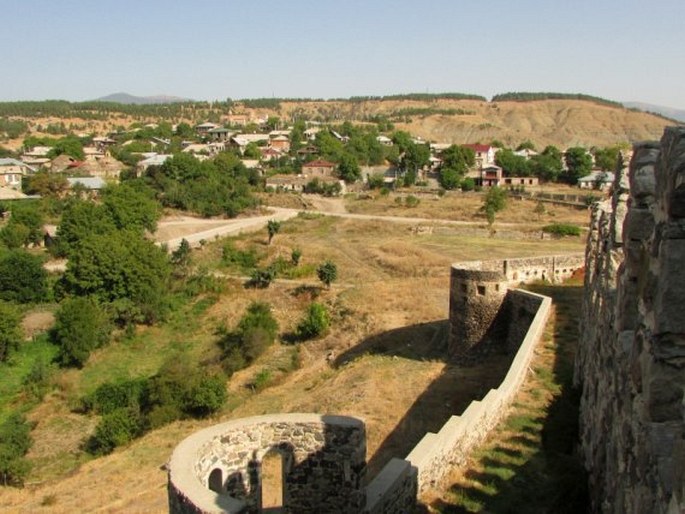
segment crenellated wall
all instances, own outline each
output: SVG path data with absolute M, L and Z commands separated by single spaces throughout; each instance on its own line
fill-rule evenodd
M 629 169 L 616 174 L 613 199 L 594 205 L 586 252 L 585 294 L 581 322 L 581 339 L 576 361 L 575 380 L 582 389 L 580 421 L 583 458 L 588 472 L 592 511 L 608 513 L 680 513 L 685 511 L 685 306 L 685 127 L 667 128 L 661 142 L 636 143 Z

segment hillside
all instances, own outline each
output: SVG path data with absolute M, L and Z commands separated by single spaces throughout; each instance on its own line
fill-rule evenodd
M 378 116 L 387 116 L 399 129 L 406 130 L 426 140 L 453 143 L 488 142 L 495 139 L 514 146 L 528 138 L 541 147 L 550 144 L 565 147 L 577 145 L 586 146 L 605 146 L 616 143 L 659 138 L 665 126 L 673 124 L 667 120 L 652 114 L 580 100 L 542 100 L 526 102 L 487 102 L 468 100 L 451 100 L 417 101 L 406 100 L 392 101 L 372 100 L 364 102 L 330 101 L 326 102 L 284 102 L 275 114 L 286 118 L 294 115 L 311 117 L 330 116 L 341 120 L 350 119 L 371 119 Z M 422 111 L 427 114 L 414 114 Z
M 135 105 L 131 104 L 96 102 L 75 103 L 61 102 L 30 102 L 0 103 L 0 115 L 16 120 L 25 120 L 32 127 L 63 123 L 77 131 L 100 133 L 127 126 L 134 122 L 200 123 L 209 119 L 226 121 L 228 114 L 247 114 L 251 120 L 275 116 L 287 123 L 300 119 L 332 123 L 352 122 L 357 123 L 385 121 L 427 141 L 447 143 L 488 143 L 496 139 L 511 147 L 530 139 L 539 148 L 552 144 L 561 148 L 573 146 L 607 146 L 613 144 L 658 139 L 666 126 L 674 122 L 655 114 L 628 109 L 620 106 L 576 99 L 558 99 L 488 102 L 484 100 L 435 97 L 431 98 L 407 98 L 316 100 L 261 99 L 230 102 L 199 102 Z M 3 146 L 13 148 L 21 145 L 22 137 L 12 141 L 4 141 Z M 119 102 L 128 101 L 119 95 L 112 95 L 108 100 Z

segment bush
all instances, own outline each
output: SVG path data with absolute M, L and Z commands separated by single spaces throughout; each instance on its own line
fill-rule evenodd
M 325 284 L 327 288 L 330 288 L 331 283 L 337 279 L 337 266 L 331 261 L 328 260 L 323 263 L 317 268 L 317 275 L 321 282 Z
M 420 202 L 420 199 L 413 195 L 408 195 L 405 199 L 405 205 L 408 207 L 412 208 L 418 206 Z
M 476 185 L 474 179 L 470 177 L 467 177 L 462 180 L 461 185 L 461 190 L 465 192 L 471 191 L 475 190 Z
M 87 449 L 91 454 L 98 455 L 104 455 L 110 453 L 117 447 L 128 443 L 141 434 L 142 430 L 142 425 L 139 413 L 134 409 L 117 409 L 103 416 L 100 422 L 97 426 L 87 445 Z
M 219 410 L 226 400 L 226 389 L 225 380 L 220 376 L 215 375 L 211 376 L 202 376 L 193 382 L 184 395 L 183 402 L 183 411 L 189 415 L 196 417 L 205 417 Z
M 251 287 L 263 289 L 267 288 L 276 277 L 276 269 L 270 265 L 269 267 L 262 269 L 258 268 L 252 271 L 250 279 L 246 285 L 247 287 Z
M 16 413 L 9 416 L 0 426 L 0 481 L 5 485 L 13 485 L 20 486 L 30 470 L 30 464 L 24 457 L 30 448 L 32 443 L 30 435 L 31 428 L 25 418 L 21 415 Z
M 232 241 L 229 241 L 224 244 L 222 251 L 222 260 L 225 265 L 235 265 L 243 270 L 247 270 L 255 268 L 259 261 L 259 259 L 253 247 L 247 250 L 238 250 Z
M 225 335 L 219 343 L 224 352 L 224 368 L 229 373 L 241 368 L 253 361 L 263 353 L 275 340 L 278 330 L 278 324 L 272 314 L 270 305 L 262 302 L 252 302 L 239 322 L 235 330 Z
M 136 379 L 112 383 L 105 383 L 101 385 L 88 397 L 84 401 L 86 410 L 91 410 L 98 414 L 108 414 L 120 409 L 132 409 L 136 410 L 140 409 L 142 399 L 147 387 L 147 379 Z
M 327 331 L 330 323 L 330 317 L 328 311 L 324 305 L 316 302 L 314 302 L 309 307 L 305 316 L 297 326 L 296 333 L 299 339 L 305 340 L 320 336 Z
M 63 365 L 81 367 L 87 360 L 92 350 L 102 346 L 110 340 L 111 324 L 107 316 L 94 300 L 88 297 L 77 297 L 65 300 L 56 315 L 56 321 L 51 335 L 53 340 L 59 347 L 58 361 Z
M 561 223 L 553 223 L 542 228 L 543 232 L 559 236 L 579 236 L 581 232 L 580 227 L 571 224 Z
M 0 256 L 0 300 L 13 301 L 19 303 L 26 303 L 37 302 L 45 300 L 48 294 L 47 273 L 43 267 L 41 258 L 22 250 L 14 250 Z
M 17 349 L 22 340 L 22 332 L 20 326 L 21 320 L 21 316 L 17 308 L 11 304 L 0 301 L 0 362 L 7 361 L 11 352 Z

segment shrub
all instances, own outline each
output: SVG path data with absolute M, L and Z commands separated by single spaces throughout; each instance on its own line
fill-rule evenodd
M 85 400 L 87 410 L 92 410 L 98 414 L 108 414 L 120 409 L 140 409 L 142 398 L 147 386 L 147 379 L 136 379 L 110 383 L 105 383 L 101 385 L 88 397 Z
M 268 287 L 275 278 L 276 274 L 276 268 L 270 266 L 262 269 L 258 268 L 252 271 L 250 279 L 246 285 L 249 287 L 264 289 Z
M 0 362 L 7 361 L 11 352 L 17 349 L 22 340 L 22 333 L 20 328 L 21 316 L 17 308 L 11 304 L 0 301 Z
M 476 185 L 474 179 L 470 177 L 467 177 L 463 179 L 461 183 L 461 187 L 462 191 L 466 192 L 475 190 Z
M 106 414 L 105 414 L 97 426 L 87 445 L 87 450 L 94 455 L 102 455 L 110 453 L 118 446 L 124 445 L 131 441 L 142 432 L 142 425 L 139 413 L 134 409 L 118 409 Z
M 323 263 L 317 268 L 317 275 L 321 282 L 325 284 L 327 288 L 330 288 L 331 283 L 337 279 L 337 266 L 331 261 L 328 260 Z
M 328 311 L 324 305 L 316 302 L 309 305 L 309 307 L 305 316 L 298 325 L 296 331 L 298 338 L 305 340 L 320 336 L 327 331 L 330 323 L 330 319 Z
M 0 256 L 0 299 L 20 303 L 38 302 L 46 299 L 48 294 L 47 273 L 43 267 L 41 258 L 22 250 L 14 250 Z
M 15 413 L 9 416 L 4 422 L 0 424 L 0 481 L 5 485 L 13 485 L 20 486 L 30 470 L 30 464 L 24 457 L 30 448 L 32 443 L 30 435 L 30 426 L 23 416 Z
M 183 411 L 187 414 L 196 417 L 205 417 L 217 411 L 224 403 L 226 399 L 226 390 L 225 381 L 222 376 L 213 375 L 211 376 L 199 376 L 186 391 L 183 398 Z
M 571 224 L 561 223 L 553 223 L 542 228 L 543 232 L 559 236 L 576 236 L 580 235 L 581 231 L 580 227 Z
M 239 322 L 235 330 L 225 335 L 219 343 L 224 351 L 224 369 L 228 372 L 232 372 L 255 360 L 260 355 L 274 342 L 278 331 L 278 324 L 272 314 L 270 305 L 262 302 L 252 302 Z
M 56 319 L 52 334 L 52 339 L 59 347 L 58 361 L 64 366 L 82 366 L 87 360 L 92 350 L 102 346 L 108 342 L 112 326 L 107 316 L 94 300 L 88 297 L 78 297 L 65 300 L 56 315 Z
M 420 199 L 413 195 L 408 195 L 405 199 L 405 205 L 408 207 L 412 208 L 418 206 L 420 202 Z
M 238 250 L 232 241 L 229 241 L 224 244 L 222 251 L 222 261 L 228 265 L 234 265 L 244 270 L 255 268 L 258 263 L 259 259 L 253 247 L 247 250 Z
M 297 248 L 296 248 L 292 250 L 291 255 L 291 261 L 293 265 L 294 266 L 298 266 L 302 255 L 302 253 L 301 249 Z

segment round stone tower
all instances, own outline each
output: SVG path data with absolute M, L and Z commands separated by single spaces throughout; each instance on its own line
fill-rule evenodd
M 507 279 L 505 274 L 503 261 L 472 261 L 453 264 L 451 270 L 450 301 L 450 330 L 448 344 L 448 355 L 453 361 L 458 361 L 466 355 L 473 348 L 481 342 L 496 316 L 502 304 L 507 292 Z

